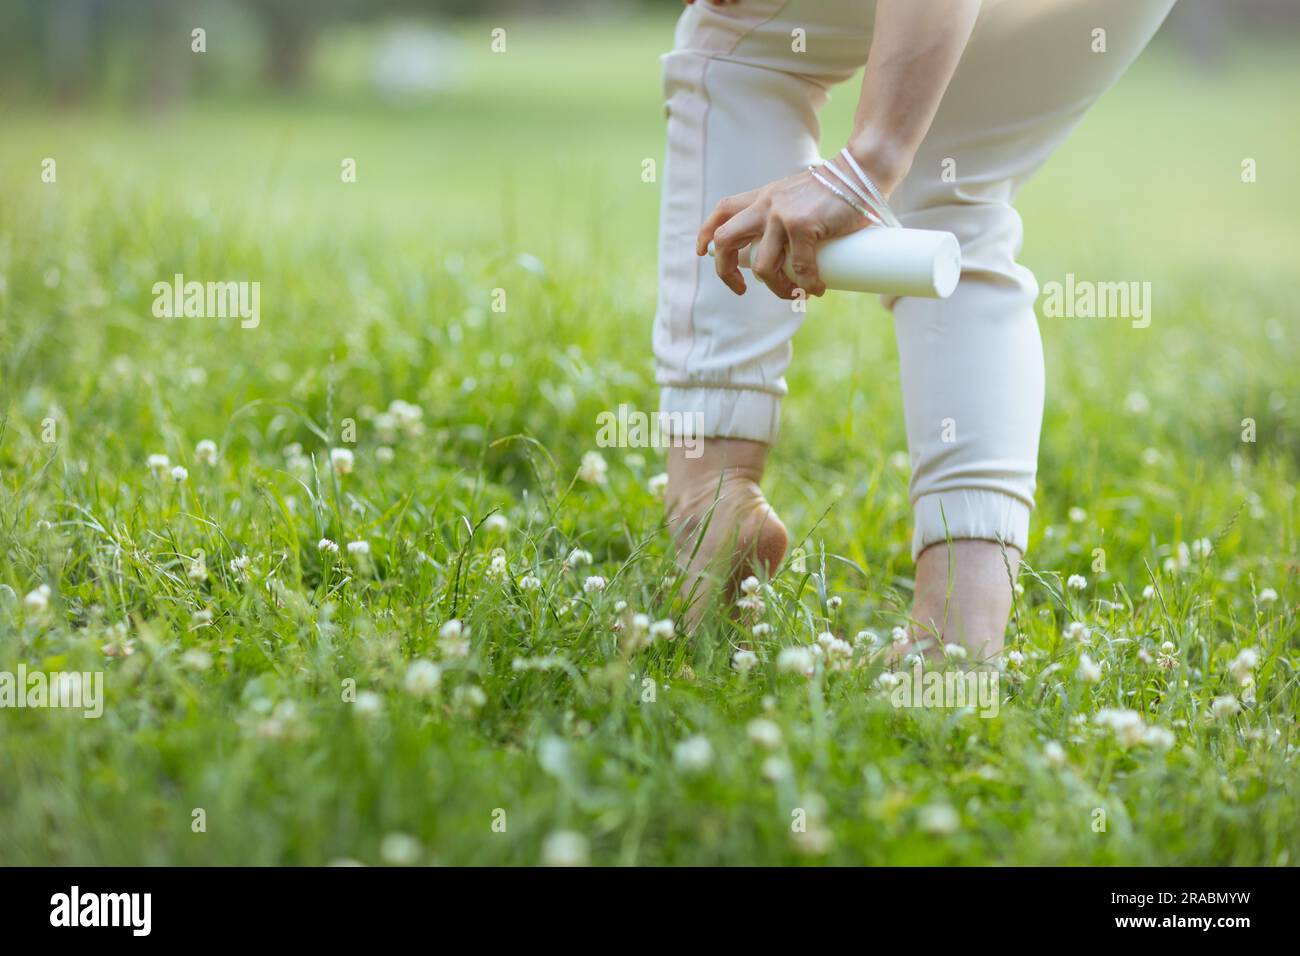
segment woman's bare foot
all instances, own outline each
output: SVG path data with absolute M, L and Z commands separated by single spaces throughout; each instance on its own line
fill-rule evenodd
M 669 448 L 668 457 L 667 517 L 676 543 L 679 568 L 686 572 L 681 595 L 691 601 L 686 616 L 687 627 L 693 630 L 720 584 L 724 601 L 731 601 L 740 580 L 752 573 L 770 577 L 783 560 L 788 546 L 788 532 L 759 489 L 769 447 L 763 443 L 738 439 L 710 438 L 701 442 L 702 454 L 694 458 L 686 458 L 686 448 Z
M 1021 554 L 1014 546 L 1003 547 L 991 541 L 960 539 L 927 547 L 918 558 L 910 634 L 912 650 L 924 646 L 926 657 L 941 659 L 945 645 L 956 644 L 964 648 L 969 662 L 989 662 L 1002 653 L 1004 637 L 1013 600 L 1014 581 L 1019 569 Z

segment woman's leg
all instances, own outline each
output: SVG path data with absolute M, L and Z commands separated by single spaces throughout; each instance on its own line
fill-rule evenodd
M 738 297 L 717 278 L 711 260 L 695 255 L 696 236 L 704 219 L 722 197 L 753 189 L 800 169 L 818 157 L 818 114 L 829 84 L 847 78 L 866 57 L 870 6 L 847 25 L 818 23 L 827 4 L 757 0 L 722 8 L 697 3 L 682 15 L 673 52 L 663 58 L 669 132 L 660 231 L 660 296 L 655 322 L 654 343 L 665 423 L 688 421 L 702 438 L 703 455 L 692 460 L 681 447 L 668 451 L 668 512 L 689 589 L 697 595 L 687 619 L 694 625 L 716 583 L 736 580 L 752 569 L 768 573 L 782 561 L 787 545 L 786 532 L 759 488 L 769 446 L 777 431 L 792 338 L 804 313 L 756 282 Z M 792 44 L 792 29 L 804 30 L 809 53 Z
M 913 639 L 963 644 L 975 659 L 1000 654 L 1012 596 L 1012 582 L 1028 538 L 1044 392 L 1042 348 L 1034 308 L 1039 289 L 1033 275 L 1018 262 L 1023 226 L 1012 204 L 1015 193 L 1142 51 L 1174 0 L 988 0 L 933 125 L 893 203 L 905 225 L 954 231 L 963 246 L 963 277 L 949 300 L 900 299 L 894 307 L 912 469 L 911 496 L 915 512 L 913 549 L 917 562 Z M 1115 175 L 1126 168 L 1119 164 L 1100 173 Z

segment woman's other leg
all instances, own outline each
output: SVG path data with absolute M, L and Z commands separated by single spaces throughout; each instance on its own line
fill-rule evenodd
M 905 225 L 954 231 L 962 245 L 964 275 L 949 300 L 900 299 L 894 309 L 911 460 L 917 570 L 913 615 L 915 636 L 964 645 L 973 657 L 984 659 L 1000 654 L 1012 597 L 1012 581 L 1027 543 L 1044 394 L 1042 348 L 1034 308 L 1039 289 L 1032 273 L 1016 261 L 1022 242 L 1022 223 L 1012 204 L 1015 192 L 1065 138 L 1099 96 L 1114 84 L 1148 43 L 1174 0 L 988 0 L 930 132 L 893 202 Z

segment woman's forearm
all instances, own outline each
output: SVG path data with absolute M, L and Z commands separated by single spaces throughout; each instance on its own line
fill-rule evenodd
M 876 177 L 881 188 L 889 192 L 903 179 L 933 120 L 974 27 L 982 0 L 878 0 L 872 42 L 848 149 L 861 164 Z

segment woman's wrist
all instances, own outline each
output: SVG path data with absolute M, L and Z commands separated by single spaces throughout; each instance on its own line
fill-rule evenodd
M 896 139 L 871 130 L 856 131 L 849 141 L 846 148 L 856 161 L 873 180 L 881 191 L 888 197 L 902 181 L 910 167 L 914 151 Z

